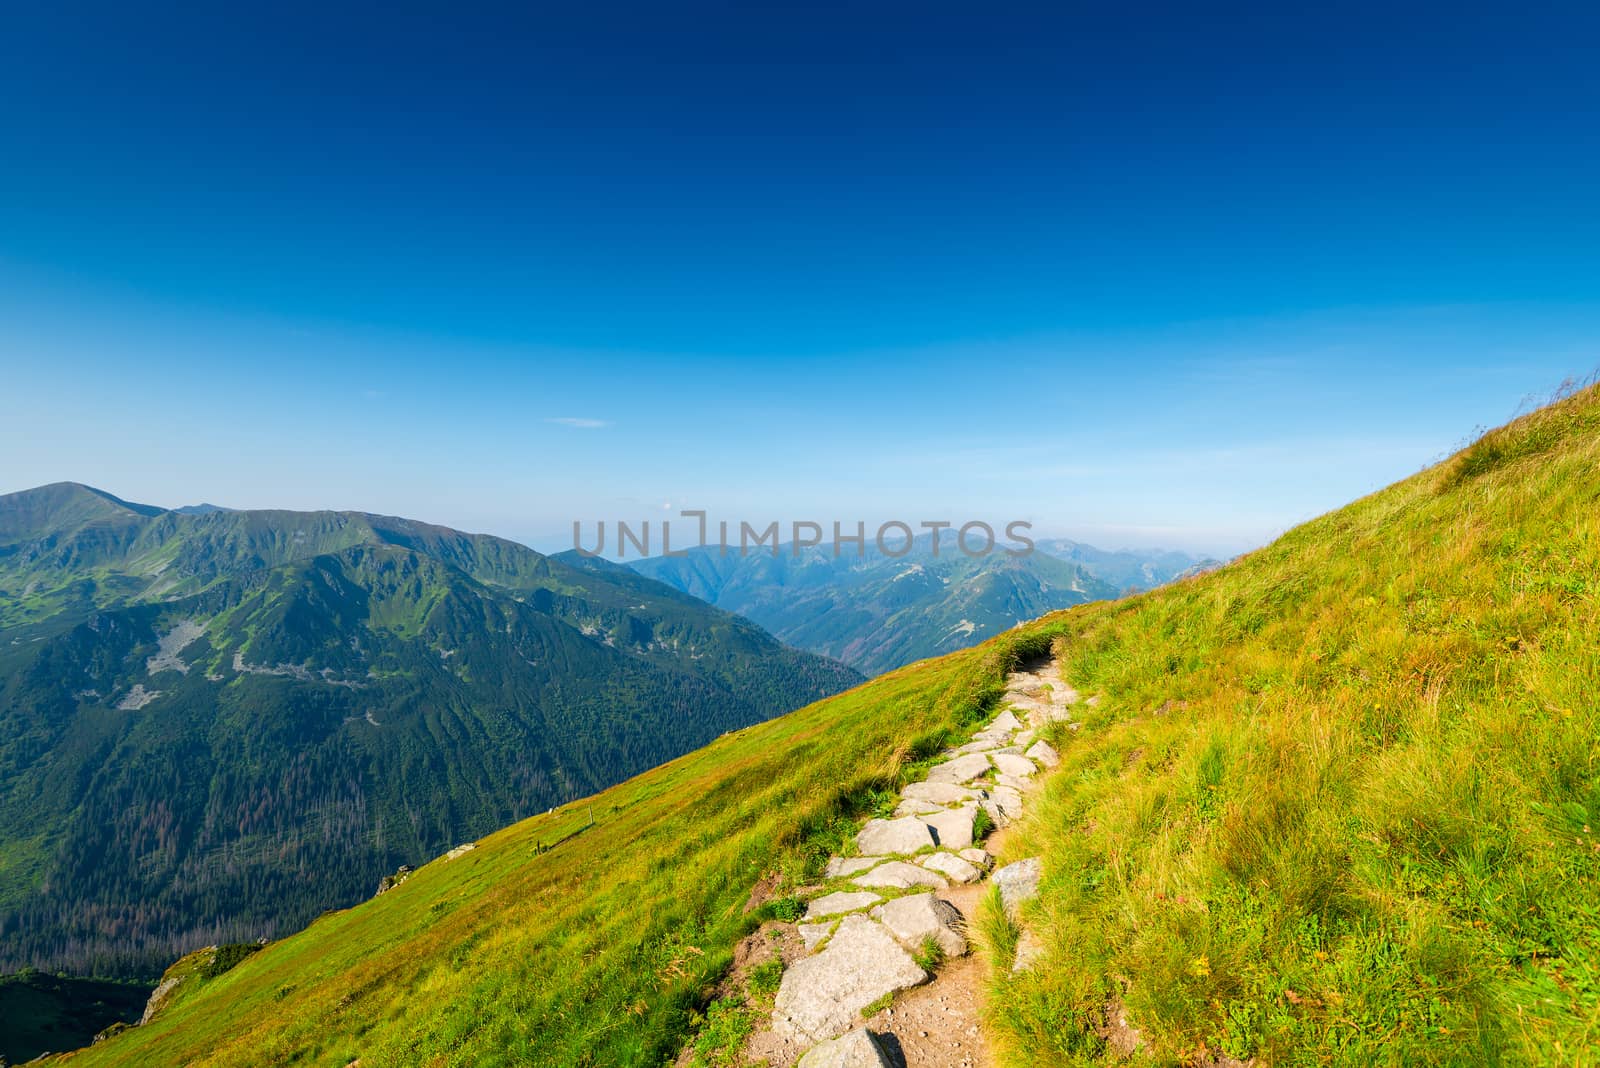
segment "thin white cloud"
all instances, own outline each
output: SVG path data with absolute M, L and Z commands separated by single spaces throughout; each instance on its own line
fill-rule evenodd
M 611 425 L 610 421 L 590 418 L 572 417 L 551 417 L 544 420 L 545 422 L 580 429 L 597 429 L 607 427 Z

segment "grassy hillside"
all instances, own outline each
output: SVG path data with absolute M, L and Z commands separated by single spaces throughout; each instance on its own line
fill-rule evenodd
M 1104 1056 L 1107 1007 L 1124 1008 L 1156 1063 L 1198 1063 L 1215 1053 L 1270 1064 L 1593 1064 L 1600 1060 L 1600 434 L 1600 395 L 1591 389 L 1494 432 L 1443 465 L 1300 528 L 1225 571 L 1126 603 L 1091 606 L 1050 622 L 1069 679 L 1103 696 L 1011 848 L 1044 855 L 1048 879 L 1031 919 L 1048 951 L 1032 970 L 996 981 L 991 1009 L 1011 1065 L 1094 1063 Z
M 388 1065 L 657 1065 L 681 1046 L 739 937 L 756 923 L 743 907 L 759 879 L 776 896 L 799 882 L 888 787 L 944 741 L 943 732 L 980 715 L 1009 663 L 1054 644 L 1071 682 L 1098 697 L 1001 859 L 1042 854 L 1046 881 L 1021 918 L 1043 941 L 1043 957 L 1014 975 L 997 955 L 986 1024 L 1006 1066 L 1110 1062 L 1133 1035 L 1107 1024 L 1126 1015 L 1148 1063 L 1216 1066 L 1254 1057 L 1257 1064 L 1586 1064 L 1600 1059 L 1600 648 L 1595 641 L 1600 570 L 1600 397 L 1592 389 L 1494 433 L 1443 465 L 1307 525 L 1227 568 L 1135 599 L 1071 609 L 970 651 L 910 667 L 766 725 L 751 728 L 605 793 L 586 803 L 508 828 L 460 859 L 432 864 L 393 891 L 267 948 L 183 999 L 155 1022 L 76 1056 L 74 1064 L 150 1063 Z
M 151 1023 L 74 1056 L 73 1064 L 346 1064 L 359 1055 L 363 1065 L 657 1065 L 679 1047 L 740 937 L 764 914 L 743 909 L 764 874 L 798 884 L 815 871 L 880 796 L 991 702 L 1006 666 L 1021 652 L 1038 652 L 1043 645 L 1013 635 L 986 648 L 903 670 L 855 691 L 738 733 L 592 798 L 504 829 L 457 859 L 435 861 L 375 900 L 319 920 L 306 931 L 268 947 L 174 1004 Z

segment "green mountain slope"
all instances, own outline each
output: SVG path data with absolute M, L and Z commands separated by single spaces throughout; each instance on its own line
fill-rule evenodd
M 1041 894 L 1017 916 L 1038 937 L 1042 955 L 1021 972 L 992 944 L 986 1026 L 1006 1065 L 1116 1063 L 1116 1042 L 1135 1043 L 1156 1064 L 1587 1064 L 1600 1048 L 1600 651 L 1594 641 L 1600 583 L 1600 396 L 1593 389 L 1500 430 L 1440 466 L 1313 522 L 1221 570 L 1133 599 L 1076 607 L 952 656 L 911 666 L 772 722 L 754 726 L 579 804 L 506 828 L 458 859 L 431 863 L 394 890 L 264 949 L 216 980 L 195 984 L 155 1021 L 76 1056 L 73 1063 L 460 1065 L 656 1065 L 713 1025 L 700 1017 L 742 934 L 793 915 L 784 903 L 894 787 L 989 706 L 1009 665 L 1053 646 L 1071 682 L 1095 699 L 1024 819 L 1001 846 L 1003 859 L 1043 856 Z
M 714 738 L 843 688 L 860 678 L 842 665 L 784 648 L 754 625 L 627 571 L 577 570 L 510 542 L 387 517 L 345 513 L 227 512 L 176 513 L 130 505 L 86 487 L 56 486 L 0 498 L 0 746 L 0 971 L 22 966 L 150 975 L 194 945 L 293 931 L 322 910 L 369 896 L 380 876 L 506 823 L 608 785 Z
M 758 623 L 788 644 L 840 660 L 870 675 L 922 659 L 964 648 L 1051 611 L 1120 594 L 1124 588 L 1099 579 L 1086 568 L 1041 551 L 1019 558 L 999 552 L 976 558 L 960 553 L 952 537 L 943 539 L 936 557 L 926 536 L 904 557 L 887 556 L 871 545 L 863 555 L 847 551 L 836 557 L 828 546 L 791 550 L 722 553 L 719 547 L 697 547 L 681 557 L 656 557 L 631 564 L 637 571 Z M 584 560 L 574 552 L 561 559 Z

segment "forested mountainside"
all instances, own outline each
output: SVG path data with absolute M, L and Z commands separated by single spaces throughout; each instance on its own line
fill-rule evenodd
M 73 483 L 0 496 L 0 972 L 27 965 L 95 974 L 158 974 L 179 952 L 210 942 L 274 937 L 299 928 L 319 912 L 370 896 L 380 877 L 507 823 L 609 785 L 711 740 L 850 686 L 860 677 L 844 665 L 786 648 L 755 625 L 621 568 L 576 569 L 509 541 L 363 513 L 152 509 Z
M 790 645 L 840 660 L 872 675 L 918 660 L 965 648 L 1050 611 L 1121 594 L 1125 588 L 1098 578 L 1087 566 L 1062 560 L 1042 550 L 1014 557 L 999 548 L 984 556 L 968 556 L 947 534 L 935 555 L 930 536 L 918 538 L 905 556 L 890 556 L 871 544 L 859 553 L 848 547 L 836 555 L 832 546 L 723 552 L 720 546 L 696 547 L 683 556 L 656 557 L 631 563 L 634 570 L 757 622 Z M 561 557 L 576 563 L 584 559 L 570 552 Z

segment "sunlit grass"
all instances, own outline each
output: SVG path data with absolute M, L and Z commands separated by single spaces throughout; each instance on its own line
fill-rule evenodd
M 1108 1003 L 1122 1001 L 1155 1063 L 1190 1063 L 1218 1053 L 1263 1064 L 1576 1064 L 1600 1061 L 1600 664 L 1595 591 L 1600 579 L 1600 400 L 1591 389 L 1491 434 L 1441 466 L 1303 527 L 1224 571 L 1121 604 L 1093 606 L 1049 620 L 1069 681 L 1104 700 L 1061 745 L 1063 761 L 1008 851 L 1046 857 L 1046 886 L 1027 914 L 1048 950 L 1040 967 L 996 978 L 995 1021 L 1006 1064 L 1096 1063 L 1107 1055 L 1099 1033 Z

